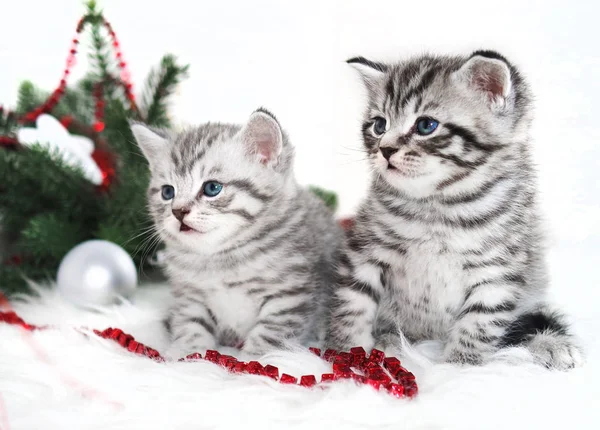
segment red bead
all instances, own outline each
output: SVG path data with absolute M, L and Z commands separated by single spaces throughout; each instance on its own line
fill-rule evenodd
M 347 368 L 347 370 L 339 371 L 334 373 L 335 377 L 336 380 L 343 379 L 350 379 L 354 373 L 349 369 L 351 368 Z
M 127 343 L 128 339 L 128 335 L 124 334 L 126 333 L 121 333 L 121 334 L 118 339 L 118 342 L 121 346 L 125 346 Z
M 385 359 L 384 357 L 383 363 L 385 368 L 389 370 L 390 366 L 395 367 L 402 365 L 401 364 L 400 360 L 398 358 L 394 357 L 386 357 Z
M 264 368 L 264 370 L 265 374 L 273 379 L 277 380 L 279 376 L 279 371 L 277 367 L 270 365 L 266 365 Z
M 324 352 L 323 357 L 326 361 L 330 361 L 330 362 L 334 360 L 337 354 L 337 351 L 332 349 L 328 349 Z
M 197 352 L 195 353 L 190 354 L 185 357 L 185 360 L 194 361 L 203 359 L 200 353 Z
M 309 350 L 310 351 L 314 354 L 320 357 L 321 355 L 321 350 L 318 348 L 314 347 L 310 347 Z
M 251 374 L 258 375 L 264 375 L 265 373 L 263 367 L 259 362 L 255 361 L 251 361 L 247 364 L 246 369 L 246 371 Z
M 305 375 L 301 377 L 300 381 L 300 385 L 306 387 L 311 387 L 317 384 L 316 377 L 313 375 Z
M 352 229 L 354 227 L 355 223 L 354 219 L 350 218 L 344 218 L 339 221 L 340 226 L 341 226 L 344 231 L 348 231 Z
M 340 359 L 344 360 L 345 362 L 350 363 L 352 362 L 353 358 L 352 354 L 348 352 L 340 352 L 337 354 L 337 358 Z
M 225 364 L 225 368 L 229 371 L 232 372 L 235 366 L 237 365 L 238 361 L 235 359 L 231 360 L 230 360 Z
M 244 373 L 246 370 L 246 364 L 243 362 L 237 362 L 233 368 L 232 371 L 236 373 Z
M 119 60 L 122 56 L 122 53 L 121 52 L 117 52 L 116 56 Z
M 415 396 L 418 392 L 418 388 L 415 384 L 414 386 L 407 387 L 405 388 L 405 392 L 406 396 L 411 398 Z
M 131 80 L 131 75 L 129 71 L 127 70 L 122 70 L 120 74 L 120 76 L 121 80 L 127 82 Z
M 123 61 L 122 60 L 119 64 L 119 65 L 121 68 L 125 68 L 126 67 L 126 63 Z
M 345 366 L 349 366 L 352 364 L 351 360 L 349 360 L 343 357 L 338 356 L 336 357 L 335 358 L 333 362 L 335 367 L 336 364 Z
M 210 361 L 216 364 L 218 364 L 218 360 L 220 355 L 217 351 L 213 350 L 207 350 L 205 354 L 205 359 L 208 361 Z
M 76 38 L 75 37 L 72 41 L 73 44 L 77 45 L 79 42 L 80 41 Z
M 101 122 L 97 121 L 99 122 L 94 123 L 93 127 L 95 131 L 99 133 L 103 131 L 105 126 L 106 125 L 102 122 Z
M 382 363 L 385 356 L 384 352 L 376 349 L 372 349 L 371 353 L 368 359 L 368 361 L 374 362 L 378 364 Z
M 145 354 L 146 348 L 143 344 L 139 344 L 136 351 L 137 354 Z
M 350 349 L 350 353 L 353 355 L 359 355 L 364 357 L 366 356 L 366 352 L 363 347 L 354 347 Z
M 326 373 L 321 375 L 321 382 L 325 382 L 334 381 L 335 379 L 335 375 L 332 373 Z
M 152 348 L 146 348 L 146 354 L 148 357 L 157 359 L 161 358 L 159 353 L 155 350 Z
M 114 48 L 120 47 L 119 46 L 119 45 L 118 41 L 115 40 L 112 44 Z
M 135 352 L 139 343 L 134 340 L 133 340 L 127 345 L 127 349 L 132 352 Z
M 371 386 L 377 390 L 379 390 L 381 386 L 381 381 L 376 380 L 369 378 L 367 378 L 366 383 L 367 384 Z
M 112 328 L 107 328 L 101 333 L 101 337 L 105 338 L 109 337 L 113 330 Z
M 119 336 L 123 333 L 122 330 L 118 329 L 113 329 L 109 336 L 110 339 L 117 340 Z
M 416 380 L 415 375 L 410 372 L 404 372 L 399 375 L 398 379 L 400 379 L 404 381 L 409 381 L 411 382 Z
M 98 100 L 96 103 L 96 108 L 100 109 L 104 107 L 105 106 L 105 102 L 101 100 Z
M 225 366 L 229 360 L 233 359 L 234 357 L 227 355 L 220 355 L 218 359 L 218 364 L 222 366 Z
M 334 374 L 335 373 L 351 371 L 351 369 L 347 363 L 334 362 L 332 367 L 333 367 Z
M 387 384 L 386 388 L 389 393 L 394 396 L 400 398 L 404 396 L 404 392 L 405 390 L 404 386 L 394 383 L 392 383 L 388 385 Z
M 403 377 L 402 376 L 408 373 L 409 373 L 406 369 L 401 366 L 400 367 L 392 372 L 392 371 L 389 372 L 393 375 L 392 376 L 399 380 Z
M 285 374 L 285 373 L 281 375 L 280 382 L 286 384 L 296 384 L 297 382 L 297 378 L 288 374 Z
M 392 381 L 391 379 L 385 372 L 381 371 L 382 372 L 378 372 L 371 374 L 369 374 L 368 377 L 369 379 L 376 380 L 382 383 L 383 384 L 387 384 L 391 382 Z
M 378 364 L 374 362 L 370 361 L 365 361 L 363 364 L 362 368 L 366 373 L 371 372 L 375 370 L 382 370 L 381 366 Z

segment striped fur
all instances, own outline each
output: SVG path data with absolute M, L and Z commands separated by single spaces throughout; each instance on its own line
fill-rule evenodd
M 330 212 L 317 197 L 297 185 L 293 172 L 293 148 L 273 115 L 262 109 L 253 114 L 246 126 L 208 123 L 172 136 L 167 131 L 151 130 L 140 124 L 133 124 L 132 129 L 150 164 L 151 182 L 148 192 L 149 207 L 157 229 L 166 246 L 166 267 L 174 298 L 169 324 L 173 342 L 170 354 L 174 356 L 215 347 L 219 344 L 242 347 L 246 352 L 257 354 L 281 346 L 288 341 L 301 341 L 323 332 L 324 297 L 330 293 L 331 277 L 342 235 Z M 217 197 L 207 198 L 201 191 L 203 182 L 213 180 L 223 183 L 223 189 Z M 191 211 L 182 220 L 196 231 L 180 232 L 180 223 L 172 213 L 172 209 L 184 206 Z M 171 202 L 161 198 L 161 187 L 166 184 L 175 186 L 175 197 Z
M 370 192 L 358 210 L 355 226 L 349 236 L 335 293 L 327 342 L 332 347 L 345 348 L 359 344 L 368 347 L 398 343 L 401 335 L 413 341 L 435 339 L 445 341 L 444 359 L 451 362 L 482 363 L 488 355 L 502 345 L 527 344 L 544 365 L 563 369 L 573 367 L 581 361 L 581 353 L 562 318 L 546 306 L 547 273 L 544 264 L 544 248 L 537 203 L 535 175 L 530 155 L 529 130 L 532 116 L 531 97 L 522 75 L 498 53 L 483 51 L 468 57 L 445 57 L 423 56 L 391 65 L 372 62 L 360 57 L 349 60 L 361 73 L 369 94 L 362 131 L 373 175 Z M 435 119 L 440 125 L 429 136 L 417 133 L 417 121 L 424 117 Z M 375 125 L 378 117 L 386 119 L 386 131 L 379 136 Z

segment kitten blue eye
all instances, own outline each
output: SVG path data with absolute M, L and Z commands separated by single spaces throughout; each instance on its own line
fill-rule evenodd
M 386 128 L 387 122 L 385 118 L 379 117 L 375 117 L 374 120 L 373 130 L 376 135 L 382 135 L 386 132 Z
M 167 185 L 163 185 L 165 186 L 162 186 L 161 194 L 163 199 L 165 200 L 169 200 L 173 199 L 175 195 L 175 191 L 173 186 Z
M 220 183 L 215 181 L 207 181 L 203 186 L 203 194 L 209 197 L 213 197 L 219 194 L 224 186 Z
M 437 128 L 439 124 L 436 120 L 431 118 L 425 117 L 423 118 L 419 118 L 416 123 L 417 129 L 418 134 L 425 136 L 430 134 L 434 132 Z

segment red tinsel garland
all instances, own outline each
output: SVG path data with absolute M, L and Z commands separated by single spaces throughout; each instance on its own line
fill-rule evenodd
M 51 112 L 65 94 L 68 79 L 75 64 L 80 35 L 88 23 L 97 20 L 106 28 L 111 39 L 119 71 L 119 78 L 110 76 L 94 85 L 93 94 L 95 101 L 95 121 L 92 127 L 86 127 L 91 131 L 83 133 L 95 141 L 97 147 L 92 156 L 102 173 L 102 183 L 98 189 L 107 191 L 115 176 L 115 162 L 114 157 L 98 136 L 105 129 L 104 118 L 104 112 L 105 102 L 103 96 L 104 85 L 109 81 L 115 82 L 122 87 L 130 105 L 131 111 L 138 112 L 131 80 L 131 75 L 127 68 L 116 34 L 111 25 L 102 15 L 85 15 L 77 22 L 76 34 L 72 41 L 66 62 L 66 66 L 57 87 L 43 104 L 17 118 L 20 124 L 34 122 L 42 114 Z M 18 140 L 11 136 L 0 136 L 0 146 L 9 149 L 16 149 L 19 145 Z M 59 120 L 67 130 L 74 121 L 71 116 L 65 116 Z M 4 111 L 0 105 L 0 115 Z M 14 115 L 10 111 L 8 115 Z
M 221 354 L 214 350 L 207 350 L 204 359 L 225 368 L 234 373 L 244 373 L 269 377 L 281 383 L 312 387 L 336 380 L 351 379 L 360 384 L 367 384 L 378 390 L 382 388 L 392 395 L 399 398 L 406 397 L 412 398 L 417 394 L 418 390 L 414 375 L 402 366 L 400 361 L 395 357 L 386 357 L 383 352 L 374 348 L 368 356 L 362 347 L 356 347 L 347 352 L 340 352 L 330 349 L 321 354 L 321 350 L 317 348 L 309 348 L 311 352 L 327 361 L 332 363 L 333 372 L 322 374 L 319 384 L 315 375 L 304 375 L 299 378 L 285 373 L 279 375 L 279 369 L 271 365 L 263 365 L 257 361 L 243 362 L 232 356 Z M 145 356 L 159 362 L 166 361 L 157 350 L 135 341 L 134 337 L 117 328 L 108 328 L 102 331 L 92 330 L 97 335 L 106 339 L 111 339 L 132 353 Z M 0 312 L 0 322 L 19 326 L 26 330 L 31 331 L 47 328 L 28 324 L 13 311 Z M 200 353 L 194 353 L 178 360 L 181 361 L 195 361 L 203 359 Z
M 112 40 L 112 44 L 120 71 L 120 79 L 116 81 L 121 84 L 128 99 L 132 110 L 137 111 L 137 106 L 135 102 L 135 97 L 133 93 L 133 86 L 130 80 L 131 76 L 126 63 L 123 59 L 122 53 L 120 49 L 120 44 L 110 23 L 102 16 L 95 17 L 87 15 L 79 20 L 76 30 L 76 35 L 73 39 L 66 62 L 66 66 L 58 86 L 49 97 L 44 104 L 27 113 L 18 120 L 21 122 L 34 122 L 41 114 L 50 112 L 59 102 L 65 92 L 67 81 L 75 62 L 79 40 L 79 36 L 88 21 L 92 19 L 99 19 L 109 33 Z M 102 99 L 102 82 L 95 85 L 94 94 L 96 101 L 95 122 L 92 128 L 98 133 L 102 132 L 104 128 L 103 116 L 104 110 L 104 102 Z

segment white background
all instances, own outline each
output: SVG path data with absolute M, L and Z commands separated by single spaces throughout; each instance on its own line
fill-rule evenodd
M 301 183 L 322 185 L 340 193 L 340 214 L 349 214 L 368 189 L 367 170 L 360 151 L 359 130 L 363 92 L 358 78 L 343 60 L 358 54 L 375 59 L 397 59 L 419 52 L 466 53 L 479 48 L 497 49 L 518 65 L 530 81 L 537 97 L 537 120 L 533 131 L 545 212 L 555 239 L 567 244 L 583 243 L 600 245 L 600 150 L 598 120 L 600 112 L 600 34 L 597 21 L 598 1 L 515 1 L 489 2 L 457 0 L 449 1 L 367 1 L 329 0 L 277 1 L 105 0 L 100 2 L 118 35 L 137 89 L 141 89 L 147 71 L 168 51 L 191 65 L 189 79 L 177 90 L 172 111 L 175 121 L 186 124 L 211 120 L 241 122 L 258 106 L 264 105 L 278 115 L 297 149 L 296 173 Z M 81 0 L 28 1 L 0 0 L 1 27 L 0 48 L 0 104 L 14 105 L 20 80 L 29 79 L 50 90 L 58 83 L 77 20 L 84 10 Z M 74 78 L 81 76 L 87 68 L 84 49 L 75 70 Z
M 277 113 L 297 149 L 297 176 L 302 183 L 321 185 L 338 191 L 341 201 L 340 214 L 349 214 L 368 190 L 367 170 L 360 153 L 359 128 L 363 93 L 359 80 L 343 60 L 358 54 L 378 60 L 397 59 L 420 52 L 465 54 L 480 48 L 497 49 L 519 66 L 530 82 L 537 98 L 537 119 L 534 126 L 535 156 L 539 169 L 544 211 L 548 218 L 553 246 L 549 259 L 553 283 L 553 296 L 574 319 L 576 331 L 582 338 L 590 360 L 583 372 L 566 375 L 574 384 L 550 385 L 545 399 L 536 383 L 523 382 L 522 397 L 499 393 L 493 388 L 484 396 L 468 394 L 464 377 L 457 386 L 441 385 L 449 392 L 463 393 L 463 408 L 452 407 L 442 389 L 437 408 L 414 409 L 425 418 L 431 409 L 456 415 L 455 420 L 489 418 L 486 412 L 507 401 L 512 409 L 498 406 L 502 412 L 492 424 L 501 423 L 523 406 L 518 399 L 527 399 L 528 422 L 534 422 L 538 413 L 568 420 L 573 428 L 592 428 L 596 409 L 600 351 L 598 304 L 600 300 L 600 94 L 600 33 L 598 21 L 600 1 L 469 0 L 390 1 L 310 0 L 282 1 L 102 0 L 102 5 L 118 36 L 138 90 L 148 71 L 168 51 L 191 65 L 189 78 L 174 97 L 173 117 L 181 125 L 212 120 L 243 122 L 250 112 L 262 104 Z M 84 11 L 81 0 L 0 0 L 0 104 L 14 105 L 19 83 L 26 78 L 49 90 L 57 86 L 77 20 Z M 488 389 L 486 380 L 472 373 L 480 393 Z M 74 71 L 79 78 L 87 69 L 84 55 Z M 356 409 L 366 417 L 364 410 L 343 404 L 344 414 Z M 140 396 L 141 410 L 149 410 Z M 49 315 L 47 305 L 38 314 Z

